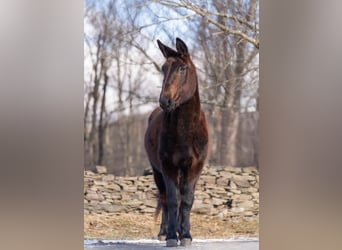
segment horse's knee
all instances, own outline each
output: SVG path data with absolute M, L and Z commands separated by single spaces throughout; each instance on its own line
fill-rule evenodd
M 181 199 L 182 205 L 182 207 L 187 210 L 190 210 L 192 207 L 194 200 L 194 190 L 190 187 L 186 187 L 184 190 L 183 194 L 181 195 L 182 201 Z
M 178 198 L 179 194 L 179 190 L 175 187 L 177 186 L 168 186 L 168 188 L 166 194 L 166 203 L 169 211 L 170 210 L 177 209 L 179 201 Z
M 188 212 L 190 211 L 193 205 L 193 203 L 194 199 L 190 197 L 184 197 L 186 198 L 182 199 L 182 209 Z
M 178 207 L 178 202 L 176 197 L 169 197 L 167 200 L 167 206 L 169 211 L 172 210 L 177 209 Z

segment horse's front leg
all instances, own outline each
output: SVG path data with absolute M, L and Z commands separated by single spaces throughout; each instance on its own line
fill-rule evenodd
M 187 246 L 191 244 L 192 238 L 192 237 L 190 233 L 190 213 L 194 200 L 194 181 L 192 182 L 185 182 L 183 187 L 181 191 L 181 196 L 180 217 L 180 237 L 181 245 L 183 246 Z
M 168 224 L 167 237 L 166 239 L 167 243 L 167 247 L 173 247 L 177 246 L 178 239 L 177 234 L 178 225 L 177 221 L 179 201 L 178 202 L 179 190 L 176 184 L 176 180 L 167 176 L 164 177 L 164 178 L 166 186 L 166 195 L 168 211 Z

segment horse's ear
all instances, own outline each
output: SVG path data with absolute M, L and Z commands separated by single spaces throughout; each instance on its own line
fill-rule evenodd
M 175 57 L 179 54 L 176 51 L 160 42 L 160 40 L 157 40 L 158 45 L 165 58 L 171 57 L 173 56 Z
M 177 37 L 176 40 L 176 48 L 178 53 L 182 55 L 188 56 L 189 55 L 187 46 L 186 45 L 181 39 Z

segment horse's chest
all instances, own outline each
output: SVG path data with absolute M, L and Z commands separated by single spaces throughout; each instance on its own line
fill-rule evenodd
M 186 167 L 192 165 L 193 155 L 193 153 L 191 147 L 187 147 L 180 150 L 174 150 L 176 151 L 172 152 L 171 159 L 170 159 L 173 165 L 178 166 L 184 166 Z
M 191 122 L 186 122 L 183 120 L 179 120 L 176 122 L 169 121 L 168 126 L 165 127 L 161 134 L 160 141 L 159 155 L 163 166 L 167 165 L 170 166 L 185 167 L 189 167 L 196 162 L 197 154 L 194 146 L 197 137 L 193 127 L 188 125 Z
M 194 153 L 193 150 L 192 145 L 187 143 L 180 139 L 177 140 L 177 138 L 172 138 L 174 139 L 168 142 L 170 143 L 164 144 L 164 145 L 161 149 L 160 155 L 163 161 L 166 163 L 176 166 L 188 166 L 192 164 L 193 160 Z

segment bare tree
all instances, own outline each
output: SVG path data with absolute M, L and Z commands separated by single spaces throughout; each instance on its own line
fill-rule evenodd
M 85 131 L 84 136 L 87 164 L 88 168 L 92 168 L 96 165 L 122 165 L 125 174 L 130 175 L 134 174 L 133 163 L 133 156 L 136 145 L 136 139 L 132 136 L 135 124 L 135 116 L 136 108 L 151 101 L 150 99 L 142 94 L 143 84 L 145 80 L 144 76 L 148 65 L 146 56 L 140 56 L 143 49 L 142 45 L 138 43 L 139 27 L 134 26 L 139 13 L 137 10 L 133 13 L 129 2 L 121 3 L 112 0 L 104 2 L 87 1 L 86 14 L 86 20 L 89 27 L 88 32 L 84 35 L 88 53 L 86 57 L 90 60 L 91 68 L 91 73 L 85 84 Z M 108 134 L 108 125 L 117 122 L 119 132 L 115 138 Z
M 92 68 L 92 83 L 91 100 L 88 98 L 85 109 L 85 115 L 88 115 L 90 102 L 92 106 L 91 123 L 89 131 L 89 136 L 85 136 L 85 143 L 90 152 L 88 152 L 90 160 L 90 165 L 101 165 L 103 162 L 104 150 L 104 141 L 108 119 L 108 113 L 106 110 L 106 100 L 107 90 L 109 83 L 109 74 L 114 57 L 112 51 L 116 46 L 118 38 L 122 33 L 119 22 L 116 17 L 117 10 L 115 5 L 115 1 L 110 1 L 103 5 L 99 5 L 89 1 L 88 9 L 88 20 L 92 28 L 91 34 L 85 34 L 85 41 L 88 46 L 89 56 L 91 60 Z M 101 102 L 99 108 L 99 100 Z
M 256 148 L 255 142 L 244 143 L 248 135 L 241 135 L 247 131 L 251 135 L 256 128 L 257 115 L 247 115 L 242 112 L 257 108 L 259 34 L 258 19 L 259 6 L 257 0 L 240 1 L 236 0 L 221 1 L 160 0 L 148 1 L 144 0 L 122 1 L 109 0 L 104 1 L 86 0 L 85 17 L 87 28 L 85 32 L 86 64 L 90 65 L 85 79 L 84 122 L 84 136 L 86 167 L 91 169 L 98 164 L 105 165 L 114 173 L 133 175 L 148 165 L 142 146 L 143 131 L 145 127 L 147 114 L 139 115 L 139 107 L 151 102 L 156 106 L 158 86 L 155 80 L 161 81 L 159 56 L 155 43 L 156 38 L 163 39 L 169 38 L 173 43 L 175 36 L 186 35 L 187 43 L 193 52 L 194 61 L 198 67 L 202 100 L 207 110 L 213 141 L 211 163 L 215 164 L 230 165 L 253 164 L 257 159 L 256 150 L 253 157 L 245 157 L 246 145 Z M 155 93 L 151 94 L 151 85 Z
M 224 1 L 214 0 L 206 5 L 203 1 L 179 0 L 155 0 L 153 1 L 175 9 L 185 9 L 199 16 L 216 27 L 222 32 L 228 35 L 233 35 L 237 37 L 241 40 L 245 40 L 254 46 L 259 50 L 259 41 L 258 36 L 259 32 L 258 19 L 254 12 L 258 11 L 258 1 L 252 0 L 243 2 L 243 1 L 232 0 Z M 245 2 L 247 6 L 243 6 Z M 237 11 L 234 11 L 236 7 Z M 191 15 L 186 17 L 193 16 Z M 223 8 L 216 8 L 221 7 Z
M 240 114 L 242 110 L 242 99 L 248 92 L 247 97 L 251 95 L 256 99 L 258 80 L 258 69 L 256 62 L 259 50 L 259 33 L 258 16 L 259 6 L 257 0 L 241 1 L 234 0 L 222 1 L 215 0 L 207 2 L 200 1 L 178 0 L 156 0 L 153 1 L 171 9 L 180 16 L 190 18 L 192 25 L 191 30 L 196 31 L 192 36 L 196 50 L 204 53 L 197 53 L 199 65 L 201 65 L 200 74 L 202 86 L 205 90 L 203 99 L 206 104 L 209 111 L 210 120 L 213 130 L 213 159 L 215 163 L 235 166 L 240 164 L 242 155 L 239 149 L 241 146 L 239 140 Z M 254 92 L 248 91 L 247 89 L 254 89 Z M 249 85 L 256 85 L 252 88 Z

